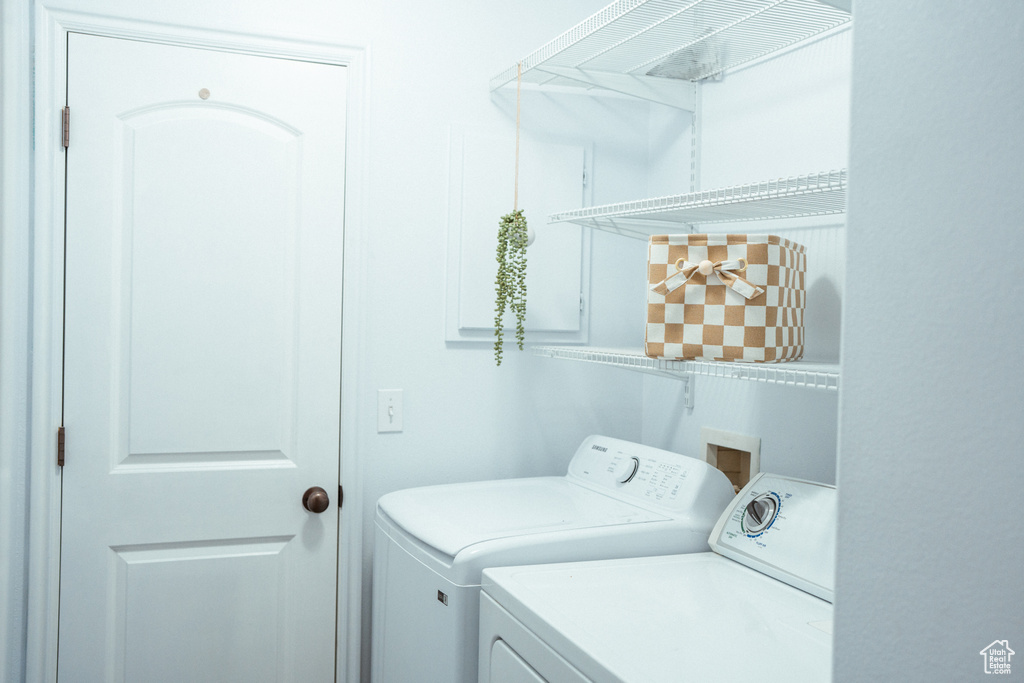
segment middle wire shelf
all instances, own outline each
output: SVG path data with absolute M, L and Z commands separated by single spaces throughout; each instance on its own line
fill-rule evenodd
M 539 356 L 609 365 L 665 376 L 682 377 L 695 375 L 736 379 L 772 384 L 837 391 L 839 387 L 840 369 L 839 364 L 798 361 L 783 363 L 734 363 L 724 362 L 668 360 L 648 357 L 639 351 L 588 347 L 538 346 L 533 348 L 534 353 Z
M 678 232 L 683 225 L 793 218 L 839 214 L 845 212 L 847 181 L 847 171 L 842 169 L 711 190 L 583 208 L 549 215 L 549 223 L 565 222 L 642 239 L 664 232 Z

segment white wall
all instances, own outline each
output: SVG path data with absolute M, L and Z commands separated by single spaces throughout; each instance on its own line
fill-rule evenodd
M 834 664 L 835 681 L 960 681 L 984 679 L 981 650 L 997 639 L 1010 641 L 1013 674 L 1024 672 L 1024 527 L 1018 521 L 1024 481 L 1021 459 L 1024 432 L 1022 339 L 1024 304 L 1019 284 L 1024 276 L 1024 143 L 1020 81 L 1024 66 L 1024 3 L 986 0 L 972 2 L 856 0 L 847 274 L 842 341 L 844 369 L 840 419 L 839 505 Z
M 28 202 L 29 180 L 30 141 L 27 133 L 31 114 L 28 81 L 29 57 L 27 45 L 19 45 L 16 39 L 29 34 L 29 7 L 26 3 L 0 0 L 2 19 L 0 38 L 0 681 L 21 681 L 24 677 L 24 666 L 26 591 L 26 543 L 28 524 L 26 491 L 28 478 L 28 405 L 27 396 L 29 356 L 29 262 Z
M 700 189 L 712 189 L 847 167 L 848 145 L 851 31 L 844 29 L 796 50 L 727 74 L 722 80 L 702 83 Z M 761 470 L 830 483 L 835 481 L 838 394 L 832 391 L 769 385 L 706 377 L 695 377 L 693 410 L 683 407 L 680 382 L 656 377 L 645 379 L 643 439 L 650 444 L 701 457 L 701 426 L 761 437 Z M 808 258 L 805 360 L 838 363 L 846 232 L 842 215 L 812 219 L 701 226 L 703 232 L 773 233 L 807 246 Z
M 217 30 L 366 46 L 368 57 L 362 188 L 363 206 L 349 224 L 345 303 L 346 377 L 356 384 L 343 408 L 343 457 L 357 476 L 345 481 L 347 514 L 361 516 L 363 555 L 346 559 L 356 580 L 371 561 L 372 517 L 376 498 L 398 488 L 442 482 L 563 472 L 574 447 L 587 434 L 598 432 L 633 440 L 640 438 L 641 377 L 625 371 L 556 362 L 509 350 L 502 368 L 494 368 L 490 346 L 447 348 L 444 343 L 445 231 L 447 223 L 448 135 L 451 124 L 480 125 L 513 133 L 514 114 L 508 95 L 490 97 L 488 78 L 606 4 L 603 0 L 551 3 L 534 0 L 511 4 L 404 0 L 381 2 L 187 0 L 173 3 L 140 3 L 135 0 L 54 0 L 45 7 Z M 27 99 L 29 72 L 28 18 L 8 24 L 8 13 L 27 13 L 27 9 L 4 0 L 4 19 L 3 337 L 2 434 L 3 589 L 4 681 L 23 666 L 16 634 L 24 634 L 24 572 L 17 559 L 24 548 L 27 500 L 25 428 L 26 349 L 20 348 L 28 332 L 28 112 L 9 114 Z M 642 326 L 642 312 L 625 293 L 628 272 L 606 267 L 596 277 L 588 298 L 592 316 L 591 341 L 599 345 L 624 345 Z M 608 139 L 596 142 L 594 201 L 611 202 L 642 194 L 642 179 L 629 171 L 645 166 L 647 150 Z M 405 389 L 404 433 L 376 434 L 376 389 Z M 621 246 L 619 237 L 598 234 L 593 241 L 593 263 L 611 264 L 624 252 L 641 256 L 642 243 Z M 365 572 L 362 605 L 364 634 L 369 618 L 369 571 Z M 411 263 L 417 274 L 414 284 L 393 275 Z M 45 457 L 50 444 L 36 444 L 36 452 Z M 641 112 L 640 130 L 648 125 L 645 106 Z M 544 125 L 525 114 L 524 125 Z M 29 670 L 46 668 L 34 661 Z

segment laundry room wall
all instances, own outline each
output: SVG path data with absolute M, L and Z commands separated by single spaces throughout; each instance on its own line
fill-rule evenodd
M 850 107 L 851 33 L 847 27 L 799 48 L 726 74 L 720 81 L 708 80 L 702 84 L 700 163 L 700 189 L 712 189 L 847 168 Z M 700 457 L 702 426 L 760 438 L 761 470 L 828 483 L 835 482 L 838 392 L 829 390 L 761 384 L 754 382 L 700 376 L 693 378 L 693 409 L 685 408 L 680 381 L 651 376 L 644 381 L 644 442 Z M 838 363 L 845 255 L 845 218 L 841 216 L 699 226 L 700 232 L 734 232 L 775 234 L 807 246 L 807 292 L 805 361 Z
M 514 3 L 182 0 L 174 3 L 137 3 L 135 0 L 47 0 L 36 7 L 195 28 L 366 47 L 365 129 L 357 132 L 364 155 L 350 168 L 350 182 L 360 184 L 360 207 L 348 207 L 342 457 L 356 474 L 346 479 L 346 515 L 360 519 L 362 554 L 349 580 L 358 586 L 362 569 L 362 626 L 368 636 L 372 519 L 376 498 L 396 488 L 477 479 L 562 473 L 581 438 L 594 432 L 637 441 L 641 436 L 642 376 L 612 368 L 553 361 L 507 348 L 501 368 L 495 368 L 490 344 L 445 346 L 444 331 L 449 130 L 452 126 L 475 126 L 506 133 L 513 153 L 515 105 L 508 92 L 493 97 L 488 91 L 489 78 L 607 4 L 604 0 Z M 562 126 L 578 117 L 575 139 L 593 142 L 593 202 L 619 201 L 643 195 L 652 120 L 646 105 L 613 98 L 600 105 L 579 105 L 556 94 L 547 101 Z M 628 345 L 642 326 L 642 310 L 634 305 L 638 284 L 619 268 L 603 268 L 585 294 L 590 311 L 590 343 L 604 346 Z M 403 389 L 404 431 L 377 434 L 377 389 Z M 623 244 L 615 236 L 593 235 L 591 264 L 615 263 L 620 257 L 642 260 L 643 244 Z M 589 129 L 585 106 L 597 106 L 608 118 Z M 523 126 L 544 127 L 545 119 L 534 112 L 524 111 Z M 18 46 L 23 71 L 29 67 L 27 42 Z M 17 134 L 22 142 L 30 137 L 25 120 Z M 25 624 L 4 621 L 13 633 Z
M 30 212 L 26 198 L 30 191 L 30 176 L 25 171 L 30 165 L 31 143 L 26 131 L 30 130 L 31 110 L 30 86 L 25 75 L 30 71 L 30 54 L 27 46 L 11 39 L 29 34 L 29 4 L 12 0 L 0 0 L 0 165 L 0 681 L 24 681 L 24 668 L 27 559 L 29 462 L 27 457 L 29 406 L 26 390 L 29 380 L 30 351 L 28 330 L 30 325 L 29 294 Z
M 995 673 L 1011 678 L 1024 672 L 1024 528 L 1016 522 L 1024 488 L 1021 339 L 1024 302 L 1021 297 L 1024 203 L 1024 138 L 1021 134 L 1024 3 L 997 0 L 905 2 L 856 0 L 847 272 L 843 338 L 844 373 L 841 405 L 834 664 L 835 681 L 984 681 L 989 663 L 981 653 L 997 640 L 1014 652 Z

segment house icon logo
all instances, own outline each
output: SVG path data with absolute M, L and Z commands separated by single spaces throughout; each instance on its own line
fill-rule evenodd
M 984 659 L 984 670 L 985 674 L 1011 674 L 1011 658 L 1015 653 L 1008 645 L 1008 640 L 995 640 L 980 652 Z

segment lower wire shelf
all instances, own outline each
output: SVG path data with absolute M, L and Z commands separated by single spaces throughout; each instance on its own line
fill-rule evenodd
M 840 366 L 836 364 L 798 361 L 776 364 L 670 360 L 651 358 L 638 351 L 630 350 L 586 347 L 550 346 L 537 346 L 532 348 L 536 355 L 546 357 L 615 366 L 659 375 L 676 377 L 705 376 L 745 380 L 763 383 L 836 391 L 839 387 Z

